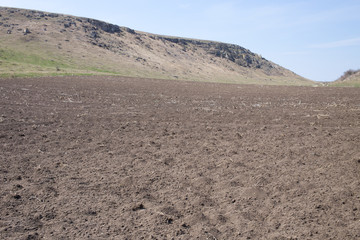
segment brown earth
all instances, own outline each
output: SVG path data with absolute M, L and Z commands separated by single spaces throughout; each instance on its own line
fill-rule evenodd
M 272 87 L 170 81 L 107 77 L 60 77 L 31 79 L 0 79 L 1 110 L 0 123 L 1 156 L 0 161 L 0 239 L 360 239 L 360 89 L 352 88 Z

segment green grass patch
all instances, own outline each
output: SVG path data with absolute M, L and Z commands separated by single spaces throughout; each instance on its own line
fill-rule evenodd
M 33 54 L 27 54 L 22 52 L 18 52 L 14 50 L 4 49 L 0 49 L 0 60 L 5 62 L 23 64 L 28 64 L 35 65 L 41 67 L 49 68 L 49 67 L 57 69 L 66 68 L 70 68 L 72 67 L 68 65 L 51 59 L 46 59 L 37 55 Z
M 119 72 L 117 72 L 108 70 L 102 69 L 91 67 L 86 69 L 94 72 L 101 73 L 102 73 L 114 75 L 123 75 Z
M 34 73 L 0 73 L 0 78 L 28 78 L 43 77 L 62 76 L 92 76 L 97 74 L 91 73 L 51 73 L 40 73 L 36 72 Z
M 92 67 L 80 66 L 76 64 L 66 64 L 61 61 L 49 58 L 43 57 L 40 52 L 39 55 L 31 53 L 26 53 L 6 48 L 0 48 L 0 78 L 22 78 L 52 76 L 61 76 L 84 75 L 124 75 L 124 74 L 114 71 Z

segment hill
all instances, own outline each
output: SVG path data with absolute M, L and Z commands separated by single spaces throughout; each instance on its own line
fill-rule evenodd
M 332 83 L 329 84 L 332 86 L 341 86 L 360 87 L 360 70 L 348 70 L 337 80 Z
M 78 74 L 107 74 L 138 77 L 203 81 L 266 84 L 305 85 L 313 85 L 314 83 L 238 45 L 209 41 L 163 36 L 142 32 L 93 19 L 30 10 L 7 8 L 0 8 L 0 77 L 19 76 L 40 76 Z

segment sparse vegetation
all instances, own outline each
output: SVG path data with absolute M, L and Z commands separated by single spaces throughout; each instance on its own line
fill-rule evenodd
M 347 71 L 340 77 L 339 81 L 342 81 L 359 72 L 360 72 L 360 70 L 353 70 L 351 69 Z
M 358 70 L 349 70 L 344 73 L 339 79 L 332 83 L 330 83 L 330 86 L 343 87 L 360 87 L 360 69 Z

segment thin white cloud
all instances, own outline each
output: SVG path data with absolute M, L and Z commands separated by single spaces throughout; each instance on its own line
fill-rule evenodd
M 348 39 L 337 41 L 330 42 L 317 44 L 311 45 L 310 48 L 326 49 L 335 48 L 345 47 L 356 46 L 360 46 L 360 38 L 351 38 L 353 39 Z

